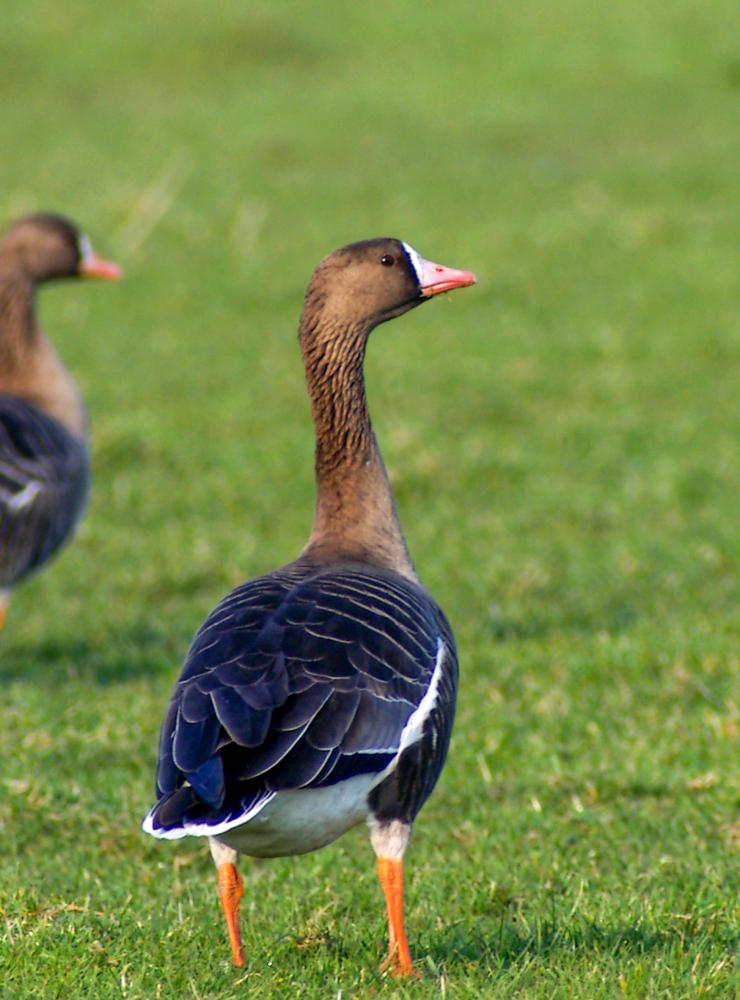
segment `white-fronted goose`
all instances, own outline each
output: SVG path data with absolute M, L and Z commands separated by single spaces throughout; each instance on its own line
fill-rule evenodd
M 403 858 L 415 816 L 434 787 L 447 754 L 455 707 L 457 664 L 453 635 L 441 610 L 418 581 L 400 527 L 386 473 L 371 426 L 364 389 L 363 364 L 368 334 L 380 323 L 404 313 L 439 293 L 475 283 L 473 274 L 429 263 L 405 242 L 386 238 L 361 242 L 339 249 L 321 262 L 309 283 L 300 324 L 300 339 L 316 434 L 316 510 L 309 542 L 297 561 L 235 589 L 216 606 L 194 638 L 165 717 L 160 737 L 156 804 L 144 821 L 143 830 L 159 838 L 207 836 L 218 871 L 220 893 L 235 965 L 244 964 L 237 912 L 244 888 L 236 867 L 239 853 L 260 857 L 302 854 L 326 845 L 363 820 L 368 822 L 388 911 L 389 949 L 385 965 L 401 976 L 414 971 L 403 923 Z
M 0 237 L 0 625 L 2 629 L 8 595 L 17 582 L 42 566 L 68 539 L 84 508 L 88 490 L 89 470 L 85 411 L 77 387 L 37 323 L 34 293 L 38 284 L 65 277 L 91 277 L 112 280 L 120 276 L 119 267 L 94 255 L 89 241 L 70 221 L 60 216 L 46 213 L 27 216 L 15 222 Z

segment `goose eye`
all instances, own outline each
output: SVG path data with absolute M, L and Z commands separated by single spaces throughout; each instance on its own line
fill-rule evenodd
M 393 266 L 395 261 L 393 256 L 389 254 L 384 254 L 380 259 L 380 263 L 384 266 L 389 267 Z

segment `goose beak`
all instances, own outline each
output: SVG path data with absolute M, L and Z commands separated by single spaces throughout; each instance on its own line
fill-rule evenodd
M 120 279 L 123 273 L 122 269 L 116 264 L 92 253 L 82 261 L 79 266 L 78 273 L 83 277 L 109 281 L 114 281 Z
M 83 277 L 109 281 L 115 281 L 122 277 L 123 271 L 117 264 L 99 257 L 93 250 L 87 237 L 83 235 L 80 239 L 80 254 L 81 258 L 78 268 L 78 274 Z
M 472 285 L 476 283 L 476 276 L 472 272 L 451 268 L 420 258 L 419 261 L 421 273 L 420 282 L 420 292 L 423 297 L 429 297 L 458 288 Z

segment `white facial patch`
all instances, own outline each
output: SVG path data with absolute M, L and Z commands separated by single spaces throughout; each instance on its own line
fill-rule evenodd
M 82 234 L 78 240 L 78 249 L 82 263 L 88 261 L 92 258 L 93 254 L 92 248 L 90 240 L 86 235 Z
M 405 242 L 401 243 L 414 271 L 420 288 L 422 286 L 423 278 L 423 259 L 415 249 Z

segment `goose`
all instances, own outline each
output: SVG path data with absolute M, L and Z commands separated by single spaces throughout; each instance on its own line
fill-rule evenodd
M 82 277 L 115 280 L 122 274 L 118 266 L 95 255 L 88 238 L 69 220 L 53 213 L 39 213 L 16 220 L 0 236 L 0 630 L 4 623 L 8 598 L 13 587 L 48 561 L 69 538 L 84 509 L 89 486 L 89 463 L 85 410 L 78 388 L 37 323 L 35 297 L 37 285 L 60 278 Z
M 308 545 L 294 562 L 235 588 L 215 607 L 194 637 L 165 714 L 160 736 L 156 784 L 157 801 L 142 823 L 144 831 L 158 838 L 206 837 L 218 872 L 219 893 L 235 966 L 245 963 L 238 919 L 244 885 L 236 867 L 240 853 L 261 858 L 302 854 L 323 847 L 366 820 L 387 908 L 389 948 L 381 968 L 401 977 L 415 974 L 403 920 L 403 860 L 415 817 L 436 784 L 447 753 L 454 716 L 458 669 L 454 638 L 444 614 L 419 581 L 400 526 L 389 482 L 368 415 L 363 372 L 366 343 L 373 328 L 444 292 L 476 283 L 474 274 L 428 262 L 407 242 L 383 237 L 350 244 L 330 254 L 318 265 L 308 285 L 298 331 L 315 429 L 316 506 Z

